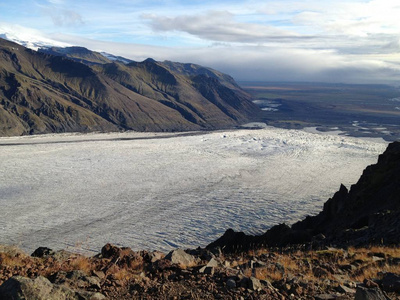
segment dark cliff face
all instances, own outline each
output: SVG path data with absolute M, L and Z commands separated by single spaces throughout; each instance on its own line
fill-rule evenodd
M 190 69 L 184 72 L 174 71 L 174 62 L 168 65 L 149 59 L 143 62 L 134 62 L 127 64 L 112 62 L 100 54 L 80 47 L 63 48 L 53 48 L 40 52 L 33 51 L 16 44 L 0 39 L 0 136 L 64 132 L 112 131 L 123 130 L 152 131 L 177 131 L 218 129 L 231 127 L 247 121 L 260 110 L 251 101 L 250 97 L 238 87 L 229 82 L 230 77 L 207 68 L 210 75 L 216 73 L 211 84 L 210 79 L 200 83 L 195 80 L 195 72 L 190 73 Z M 205 92 L 209 87 L 210 93 Z
M 209 249 L 218 246 L 228 252 L 237 249 L 244 250 L 262 245 L 275 246 L 285 246 L 291 244 L 300 244 L 312 242 L 318 245 L 336 245 L 345 246 L 349 245 L 364 246 L 372 244 L 384 244 L 388 245 L 400 243 L 400 142 L 394 142 L 389 145 L 384 153 L 380 155 L 377 163 L 366 168 L 357 183 L 351 187 L 350 191 L 342 185 L 332 198 L 325 203 L 322 211 L 316 216 L 310 216 L 290 227 L 284 224 L 274 226 L 264 234 L 259 236 L 249 236 L 229 230 L 219 239 L 208 246 Z
M 393 243 L 400 242 L 400 235 L 394 239 L 387 234 L 391 230 L 399 231 L 400 221 L 387 228 L 383 228 L 378 224 L 377 219 L 389 219 L 399 215 L 400 209 L 400 142 L 395 142 L 390 144 L 385 152 L 379 156 L 377 164 L 369 166 L 365 169 L 362 175 L 357 183 L 351 187 L 349 192 L 344 186 L 330 199 L 325 204 L 323 210 L 320 214 L 314 217 L 310 217 L 303 221 L 293 225 L 292 228 L 296 230 L 308 230 L 313 235 L 321 233 L 337 241 L 342 237 L 350 241 L 353 237 L 353 242 L 363 242 L 363 238 L 367 242 L 381 242 L 382 238 L 384 243 Z

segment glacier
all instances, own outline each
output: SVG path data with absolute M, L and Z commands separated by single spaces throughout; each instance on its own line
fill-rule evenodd
M 0 244 L 14 244 L 29 252 L 41 246 L 89 254 L 96 253 L 107 242 L 138 249 L 167 251 L 177 247 L 189 248 L 206 245 L 220 236 L 229 228 L 248 233 L 260 233 L 281 222 L 292 223 L 309 214 L 316 214 L 342 183 L 348 187 L 356 182 L 367 165 L 375 163 L 388 144 L 382 140 L 355 138 L 336 134 L 321 134 L 313 131 L 277 129 L 269 126 L 256 130 L 249 129 L 188 133 L 146 133 L 130 132 L 120 133 L 58 134 L 0 138 Z

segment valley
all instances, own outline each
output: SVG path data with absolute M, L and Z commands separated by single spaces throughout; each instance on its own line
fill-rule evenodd
M 254 101 L 262 110 L 259 120 L 269 125 L 284 128 L 293 128 L 316 127 L 321 131 L 334 131 L 340 130 L 344 134 L 362 137 L 381 137 L 388 141 L 394 141 L 400 139 L 400 88 L 384 85 L 370 85 L 315 83 L 296 83 L 256 82 L 240 82 L 241 86 L 254 97 Z

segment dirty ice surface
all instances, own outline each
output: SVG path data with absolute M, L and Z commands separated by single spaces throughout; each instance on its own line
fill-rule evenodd
M 0 244 L 15 244 L 29 252 L 42 245 L 55 249 L 67 249 L 86 253 L 99 252 L 102 246 L 109 242 L 139 250 L 144 249 L 166 251 L 176 247 L 191 247 L 204 246 L 222 235 L 226 229 L 231 228 L 249 233 L 261 233 L 273 225 L 282 222 L 293 223 L 306 215 L 318 212 L 324 203 L 343 183 L 348 187 L 356 182 L 367 165 L 375 163 L 388 144 L 381 141 L 266 127 L 259 130 L 238 130 L 179 135 L 146 133 L 71 134 L 0 138 Z

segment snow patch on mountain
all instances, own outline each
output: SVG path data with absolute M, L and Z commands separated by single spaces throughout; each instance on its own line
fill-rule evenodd
M 112 61 L 115 61 L 120 62 L 126 64 L 128 64 L 134 61 L 131 60 L 120 56 L 116 56 L 112 54 L 105 52 L 101 52 L 99 53 L 108 59 Z
M 68 47 L 73 45 L 67 43 L 61 42 L 47 37 L 39 31 L 29 28 L 18 25 L 8 24 L 4 23 L 0 23 L 0 37 L 16 43 L 36 51 L 40 48 L 49 47 Z

